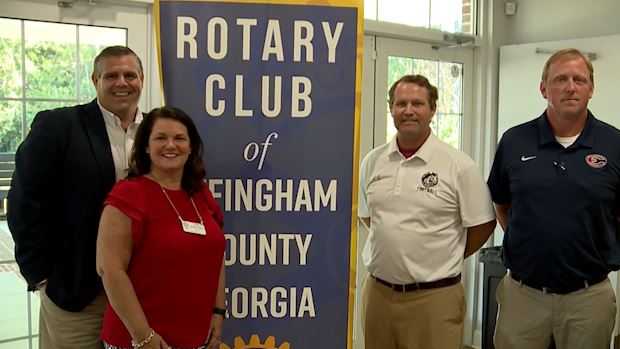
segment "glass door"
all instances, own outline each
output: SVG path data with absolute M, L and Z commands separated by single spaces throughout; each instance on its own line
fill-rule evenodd
M 439 96 L 436 113 L 431 124 L 434 134 L 447 143 L 466 152 L 470 152 L 471 144 L 466 119 L 471 113 L 472 70 L 473 50 L 469 48 L 438 46 L 422 43 L 384 38 L 377 38 L 376 45 L 376 64 L 375 129 L 374 138 L 376 147 L 390 140 L 396 133 L 389 110 L 387 102 L 388 91 L 391 84 L 402 76 L 408 74 L 420 74 L 426 76 L 432 84 L 438 88 Z
M 426 43 L 377 37 L 375 41 L 376 59 L 374 63 L 375 73 L 374 124 L 373 147 L 386 143 L 396 134 L 388 104 L 388 91 L 391 84 L 402 76 L 408 74 L 422 74 L 438 89 L 437 109 L 431 125 L 432 131 L 441 140 L 469 154 L 473 158 L 474 145 L 472 124 L 475 124 L 473 116 L 473 71 L 474 51 L 472 47 L 434 45 Z M 463 279 L 466 294 L 467 310 L 465 321 L 464 344 L 471 344 L 475 342 L 474 335 L 478 316 L 479 292 L 477 258 L 469 258 L 464 262 Z
M 94 4 L 72 1 L 69 7 L 61 7 L 55 2 L 32 0 L 3 0 L 0 5 L 0 267 L 0 349 L 28 349 L 37 348 L 39 301 L 38 293 L 26 292 L 26 283 L 20 273 L 14 257 L 14 245 L 6 220 L 7 201 L 6 196 L 11 184 L 15 151 L 28 132 L 34 115 L 40 110 L 87 102 L 94 98 L 95 91 L 90 80 L 93 57 L 105 46 L 118 44 L 130 46 L 142 59 L 147 77 L 150 73 L 150 10 L 147 6 L 103 4 L 98 2 Z M 147 110 L 148 85 L 144 86 L 141 110 Z

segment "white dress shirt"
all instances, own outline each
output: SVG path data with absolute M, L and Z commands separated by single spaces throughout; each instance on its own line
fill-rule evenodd
M 131 152 L 135 138 L 136 133 L 138 126 L 144 117 L 138 107 L 133 122 L 128 125 L 127 130 L 123 129 L 120 118 L 113 113 L 107 110 L 97 101 L 98 104 L 103 116 L 107 133 L 110 143 L 115 169 L 116 181 L 123 179 L 127 176 Z

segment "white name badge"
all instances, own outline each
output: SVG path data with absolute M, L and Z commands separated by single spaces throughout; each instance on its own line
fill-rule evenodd
M 206 235 L 206 230 L 203 224 L 199 223 L 192 222 L 184 220 L 181 220 L 183 230 L 188 233 L 190 233 L 200 235 Z

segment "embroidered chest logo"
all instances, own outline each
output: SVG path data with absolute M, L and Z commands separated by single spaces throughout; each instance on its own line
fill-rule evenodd
M 598 154 L 590 154 L 585 157 L 586 164 L 587 163 L 590 167 L 595 168 L 601 168 L 607 165 L 607 159 L 605 156 Z
M 521 160 L 522 162 L 526 162 L 531 160 L 536 159 L 537 156 L 521 156 Z
M 425 191 L 431 193 L 435 193 L 436 189 L 435 187 L 436 187 L 439 181 L 438 176 L 436 173 L 432 172 L 426 172 L 421 178 L 421 180 L 422 186 L 418 186 L 417 189 L 419 191 Z

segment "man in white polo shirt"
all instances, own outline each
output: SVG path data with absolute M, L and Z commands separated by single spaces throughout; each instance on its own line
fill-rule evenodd
M 363 260 L 369 272 L 363 291 L 365 349 L 462 349 L 463 324 L 465 309 L 464 289 L 460 281 L 464 258 L 476 252 L 489 237 L 495 226 L 495 216 L 488 189 L 476 165 L 470 157 L 438 139 L 431 133 L 430 124 L 436 110 L 437 89 L 422 75 L 406 75 L 393 84 L 389 92 L 389 104 L 397 134 L 392 141 L 373 150 L 362 161 L 360 172 L 360 199 L 358 215 L 370 231 L 363 254 Z

